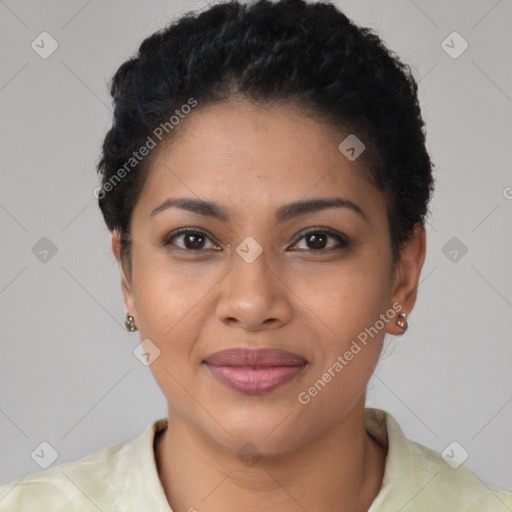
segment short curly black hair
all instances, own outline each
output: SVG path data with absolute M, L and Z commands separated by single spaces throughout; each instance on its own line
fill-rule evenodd
M 425 130 L 417 95 L 417 85 L 410 68 L 388 49 L 374 31 L 356 25 L 330 3 L 308 3 L 303 0 L 260 0 L 250 3 L 231 1 L 216 4 L 201 12 L 189 12 L 144 40 L 135 56 L 123 63 L 112 78 L 110 89 L 114 105 L 113 123 L 104 140 L 101 157 L 97 167 L 102 185 L 97 196 L 107 227 L 121 232 L 121 256 L 130 258 L 130 218 L 151 166 L 151 156 L 134 161 L 134 154 L 159 132 L 168 139 L 177 133 L 170 119 L 195 102 L 199 107 L 239 97 L 264 105 L 294 105 L 306 115 L 312 115 L 345 133 L 355 133 L 366 145 L 364 155 L 370 179 L 386 196 L 393 261 L 397 260 L 402 247 L 412 236 L 416 222 L 424 225 L 433 187 L 432 164 L 425 145 Z

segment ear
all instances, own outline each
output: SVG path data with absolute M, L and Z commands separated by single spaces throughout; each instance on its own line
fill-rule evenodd
M 423 266 L 426 254 L 426 234 L 424 226 L 417 223 L 414 228 L 414 232 L 412 237 L 403 248 L 400 253 L 400 258 L 395 267 L 393 281 L 391 304 L 398 302 L 402 307 L 400 311 L 409 315 L 413 308 L 416 301 L 420 274 Z M 387 332 L 393 335 L 399 335 L 405 331 L 394 322 L 387 323 Z
M 112 250 L 115 257 L 120 266 L 121 272 L 121 285 L 126 311 L 127 313 L 135 318 L 135 309 L 131 281 L 131 274 L 129 266 L 121 259 L 121 243 L 120 232 L 118 229 L 114 229 L 112 233 Z

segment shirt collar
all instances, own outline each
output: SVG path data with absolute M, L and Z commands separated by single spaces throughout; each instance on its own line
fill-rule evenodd
M 369 512 L 375 511 L 388 493 L 394 486 L 407 465 L 407 461 L 403 459 L 408 453 L 406 445 L 407 441 L 397 421 L 386 411 L 374 408 L 365 408 L 365 429 L 386 451 L 386 461 L 381 489 L 373 502 Z M 143 495 L 152 497 L 153 501 L 152 505 L 156 507 L 159 512 L 172 512 L 167 500 L 166 495 L 158 474 L 154 451 L 154 443 L 156 434 L 168 426 L 168 418 L 160 418 L 149 425 L 141 436 L 133 441 L 132 452 L 133 460 L 142 478 L 131 486 L 134 502 L 138 501 L 137 496 Z

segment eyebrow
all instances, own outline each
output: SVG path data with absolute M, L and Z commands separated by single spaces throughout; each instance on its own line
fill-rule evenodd
M 367 220 L 366 216 L 361 207 L 349 200 L 336 197 L 334 198 L 318 198 L 293 202 L 282 206 L 277 209 L 275 216 L 276 222 L 283 222 L 308 213 L 312 213 L 326 209 L 335 207 L 342 208 L 347 208 L 357 213 Z M 192 198 L 171 198 L 167 199 L 150 212 L 150 217 L 171 207 L 176 207 L 202 215 L 215 218 L 225 222 L 229 222 L 230 218 L 228 213 L 213 202 Z

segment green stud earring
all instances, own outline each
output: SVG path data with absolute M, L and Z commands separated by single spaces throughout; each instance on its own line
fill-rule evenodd
M 126 329 L 130 332 L 134 332 L 137 331 L 137 328 L 134 323 L 134 319 L 133 316 L 132 316 L 127 313 L 125 324 Z

